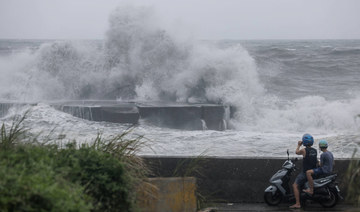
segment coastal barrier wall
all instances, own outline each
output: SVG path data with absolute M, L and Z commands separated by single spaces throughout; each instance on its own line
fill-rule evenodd
M 149 156 L 143 157 L 151 169 L 153 177 L 159 176 L 163 177 L 184 176 L 194 176 L 197 180 L 197 190 L 206 201 L 219 202 L 246 202 L 250 203 L 259 202 L 264 202 L 263 197 L 265 189 L 270 185 L 269 180 L 273 174 L 279 170 L 287 158 L 250 158 L 246 157 L 238 158 L 215 158 L 167 157 L 160 157 Z M 338 174 L 337 180 L 343 196 L 346 197 L 346 183 L 344 177 L 350 161 L 350 159 L 338 159 L 335 161 L 334 172 Z M 293 174 L 290 182 L 293 183 L 296 176 L 302 168 L 302 160 L 298 160 L 296 163 L 298 170 Z

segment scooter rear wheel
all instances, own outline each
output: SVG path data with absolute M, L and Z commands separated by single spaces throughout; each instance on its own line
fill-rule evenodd
M 329 191 L 329 198 L 328 200 L 324 200 L 320 201 L 320 203 L 323 207 L 327 208 L 331 208 L 335 206 L 336 205 L 338 201 L 338 197 L 337 195 L 334 191 L 330 190 Z
M 265 192 L 264 195 L 264 200 L 268 205 L 275 206 L 279 204 L 282 200 L 282 194 L 278 191 L 277 190 L 274 194 L 271 192 Z

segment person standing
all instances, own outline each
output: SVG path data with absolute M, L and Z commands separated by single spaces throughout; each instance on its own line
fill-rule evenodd
M 298 144 L 295 153 L 298 155 L 302 155 L 303 157 L 303 168 L 302 172 L 298 174 L 293 185 L 293 190 L 296 201 L 297 202 L 293 205 L 289 207 L 292 209 L 296 209 L 301 208 L 300 199 L 300 194 L 299 190 L 305 183 L 307 179 L 306 174 L 307 171 L 316 168 L 317 162 L 317 150 L 311 147 L 313 145 L 314 141 L 313 137 L 309 134 L 304 134 L 302 138 L 302 141 L 298 141 Z M 302 144 L 306 148 L 300 148 Z

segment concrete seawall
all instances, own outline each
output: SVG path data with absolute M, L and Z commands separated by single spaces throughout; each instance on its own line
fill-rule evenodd
M 246 202 L 250 203 L 259 202 L 263 202 L 263 196 L 265 188 L 269 185 L 269 180 L 272 175 L 280 169 L 286 158 L 205 158 L 199 159 L 191 158 L 169 157 L 144 157 L 145 161 L 151 167 L 154 176 L 169 177 L 174 176 L 174 172 L 181 176 L 193 169 L 193 173 L 189 175 L 197 177 L 198 192 L 210 201 L 221 202 Z M 344 178 L 350 159 L 340 159 L 335 161 L 334 172 L 338 174 L 337 180 L 343 196 L 347 195 Z M 293 183 L 294 179 L 299 172 L 302 166 L 302 160 L 299 160 L 296 164 L 299 169 L 292 175 L 291 183 Z

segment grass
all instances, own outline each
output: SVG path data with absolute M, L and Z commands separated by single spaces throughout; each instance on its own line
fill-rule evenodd
M 207 159 L 205 153 L 203 153 L 196 157 L 190 157 L 179 161 L 176 166 L 174 170 L 172 175 L 175 177 L 185 177 L 198 176 L 202 176 L 203 166 L 207 161 Z
M 346 195 L 347 200 L 351 202 L 358 207 L 360 207 L 360 160 L 354 157 L 357 151 L 355 148 L 352 159 L 349 165 L 346 175 L 346 182 L 348 182 L 347 193 L 347 197 Z
M 206 150 L 196 157 L 192 157 L 184 159 L 178 161 L 172 175 L 174 177 L 197 177 L 197 181 L 201 180 L 201 177 L 204 177 L 203 173 L 203 169 L 205 164 L 209 162 L 208 161 L 206 157 Z M 201 209 L 209 206 L 210 205 L 206 202 L 210 199 L 211 199 L 211 195 L 205 195 L 197 190 L 196 189 L 197 203 L 197 209 Z M 199 183 L 198 181 L 197 184 Z
M 27 113 L 25 113 L 25 115 L 20 117 L 16 115 L 11 125 L 9 130 L 7 130 L 4 123 L 2 124 L 0 134 L 1 138 L 0 149 L 3 150 L 8 150 L 15 146 L 20 140 L 22 140 L 24 135 L 26 132 L 26 130 L 21 125 L 25 118 Z
M 2 123 L 0 134 L 0 211 L 132 211 L 137 210 L 136 203 L 136 190 L 147 175 L 149 171 L 142 159 L 135 155 L 143 144 L 142 135 L 130 140 L 126 138 L 131 130 L 109 138 L 103 138 L 100 133 L 91 143 L 79 145 L 74 141 L 62 146 L 48 140 L 42 141 L 37 140 L 39 136 L 29 137 L 30 133 L 24 128 L 22 124 L 26 117 L 26 113 L 23 117 L 17 116 L 9 127 Z

